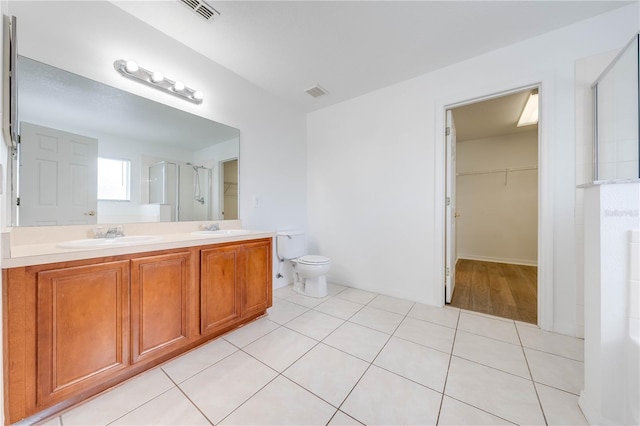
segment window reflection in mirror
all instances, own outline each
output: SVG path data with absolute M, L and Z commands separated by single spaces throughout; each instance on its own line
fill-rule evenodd
M 20 129 L 33 127 L 33 132 L 21 131 L 15 199 L 20 201 L 13 223 L 20 226 L 147 222 L 160 221 L 220 220 L 238 217 L 238 186 L 239 131 L 228 126 L 167 106 L 24 57 L 19 55 L 17 66 L 18 96 L 17 114 Z M 124 161 L 109 171 L 98 165 L 98 158 Z M 120 185 L 118 194 L 102 193 L 108 181 L 112 187 Z M 163 165 L 161 187 L 157 179 L 159 163 Z M 46 169 L 48 173 L 46 179 L 32 177 Z M 89 148 L 93 140 L 97 141 L 97 154 Z M 235 169 L 225 171 L 235 160 Z M 159 191 L 163 193 L 162 197 L 153 196 Z M 75 160 L 83 156 L 81 163 Z M 99 169 L 108 176 L 100 175 Z
M 122 160 L 98 157 L 98 163 L 97 196 L 98 200 L 113 201 L 130 201 L 130 175 L 131 161 L 127 160 Z

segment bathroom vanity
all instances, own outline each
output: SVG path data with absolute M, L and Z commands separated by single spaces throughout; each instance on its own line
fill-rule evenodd
M 241 235 L 204 236 L 185 232 L 164 235 L 161 241 L 151 244 L 96 250 L 65 250 L 50 244 L 32 244 L 28 251 L 40 254 L 19 256 L 21 248 L 14 246 L 12 252 L 18 256 L 3 260 L 3 313 L 5 402 L 7 421 L 12 424 L 21 420 L 37 421 L 81 401 L 263 315 L 272 303 L 272 233 L 251 231 Z

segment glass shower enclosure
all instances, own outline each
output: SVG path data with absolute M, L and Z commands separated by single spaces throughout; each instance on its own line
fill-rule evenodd
M 595 142 L 594 147 L 594 180 L 599 181 L 634 180 L 640 178 L 640 163 L 639 159 L 640 145 L 640 87 L 639 83 L 640 75 L 640 32 L 634 37 L 600 76 L 593 85 L 594 103 Z
M 162 205 L 166 214 L 162 220 L 173 221 L 188 221 L 211 220 L 212 216 L 212 169 L 188 163 L 181 164 L 176 162 L 160 161 L 149 166 L 149 203 Z

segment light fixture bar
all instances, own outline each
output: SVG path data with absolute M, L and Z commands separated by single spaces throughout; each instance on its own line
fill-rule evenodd
M 522 112 L 518 122 L 517 127 L 519 127 L 536 124 L 538 123 L 538 94 L 537 90 L 530 94 L 528 99 Z
M 121 59 L 114 62 L 114 66 L 115 70 L 125 77 L 129 78 L 180 97 L 196 104 L 200 104 L 204 101 L 202 92 L 189 88 L 179 81 L 174 81 L 165 77 L 161 72 L 154 72 L 138 66 L 134 61 L 126 61 Z

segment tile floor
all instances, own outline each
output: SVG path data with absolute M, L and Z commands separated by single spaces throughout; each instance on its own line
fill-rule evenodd
M 296 294 L 290 287 L 274 290 L 274 305 L 266 316 L 159 367 L 143 374 L 47 422 L 56 425 L 201 425 L 218 424 L 359 425 L 439 424 L 444 425 L 546 424 L 573 425 L 587 424 L 576 402 L 583 385 L 583 340 L 542 331 L 533 325 L 447 307 L 437 308 L 345 287 L 330 284 L 330 295 L 322 300 Z

